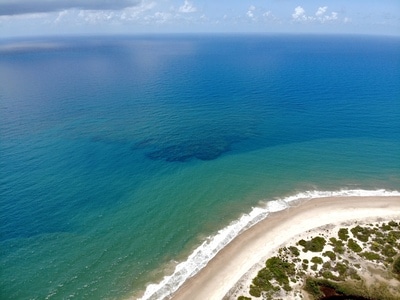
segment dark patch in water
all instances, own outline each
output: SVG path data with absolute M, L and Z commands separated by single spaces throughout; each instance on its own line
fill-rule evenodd
M 152 160 L 164 160 L 170 162 L 185 162 L 193 159 L 197 159 L 205 161 L 213 160 L 219 157 L 223 154 L 231 150 L 231 146 L 234 141 L 221 139 L 222 140 L 213 140 L 210 144 L 210 141 L 196 141 L 187 143 L 183 143 L 172 145 L 150 152 L 145 155 Z

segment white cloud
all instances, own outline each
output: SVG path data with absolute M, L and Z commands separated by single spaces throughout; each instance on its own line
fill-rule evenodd
M 54 22 L 55 23 L 60 23 L 64 18 L 64 17 L 68 15 L 68 10 L 64 10 L 60 12 L 59 12 L 57 17 Z
M 322 7 L 319 7 L 315 15 L 318 17 L 324 15 L 326 12 L 328 7 L 326 6 Z
M 280 22 L 280 19 L 273 14 L 272 11 L 267 11 L 262 14 L 262 16 L 264 21 L 267 22 L 272 23 L 270 22 L 276 23 Z
M 338 19 L 338 14 L 337 12 L 333 12 L 329 15 L 324 14 L 327 12 L 328 7 L 326 6 L 324 7 L 319 7 L 316 13 L 315 12 L 316 18 L 316 20 L 321 22 L 322 23 L 329 21 L 333 21 Z
M 352 20 L 350 18 L 346 17 L 345 17 L 343 21 L 345 23 L 350 23 Z
M 254 12 L 256 8 L 254 5 L 251 5 L 248 10 L 246 14 L 249 18 L 253 19 L 254 17 Z
M 197 11 L 197 8 L 190 3 L 189 1 L 185 0 L 183 5 L 179 7 L 179 12 L 184 13 L 192 13 Z
M 115 13 L 108 11 L 91 11 L 81 10 L 78 15 L 81 18 L 87 23 L 92 24 L 96 24 L 101 23 L 107 21 L 109 21 L 115 17 Z
M 119 18 L 123 21 L 130 21 L 137 20 L 141 18 L 145 18 L 145 14 L 152 10 L 156 5 L 154 2 L 150 2 L 142 1 L 141 5 L 140 6 L 132 7 L 125 8 L 121 13 Z
M 174 18 L 172 14 L 167 12 L 162 12 L 158 11 L 154 13 L 155 14 L 151 16 L 147 16 L 145 19 L 146 21 L 150 21 L 150 22 L 154 21 L 158 24 L 162 24 L 167 22 Z
M 331 16 L 325 16 L 329 19 L 327 20 L 337 20 L 338 18 L 338 13 L 337 12 L 333 12 L 332 11 Z
M 295 9 L 294 13 L 292 15 L 293 19 L 298 20 L 304 20 L 308 18 L 305 15 L 305 11 L 303 7 L 299 6 L 298 5 Z
M 315 16 L 307 16 L 305 11 L 303 7 L 299 6 L 297 6 L 294 11 L 292 15 L 293 21 L 298 22 L 308 23 L 313 22 L 317 22 L 322 23 L 334 21 L 338 20 L 338 13 L 336 12 L 331 12 L 331 14 L 326 14 L 328 10 L 328 6 L 320 7 L 318 8 L 315 14 Z

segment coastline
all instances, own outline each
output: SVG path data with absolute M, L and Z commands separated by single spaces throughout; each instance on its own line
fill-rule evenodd
M 194 276 L 190 278 L 172 295 L 172 299 L 223 299 L 238 282 L 254 277 L 254 266 L 261 264 L 275 251 L 282 245 L 287 243 L 291 240 L 299 238 L 303 234 L 308 234 L 308 231 L 330 224 L 335 225 L 345 222 L 351 223 L 356 221 L 365 222 L 384 221 L 400 217 L 400 196 L 335 196 L 331 197 L 318 197 L 303 201 L 298 206 L 294 206 L 271 213 L 266 218 L 242 233 L 226 246 L 201 270 Z

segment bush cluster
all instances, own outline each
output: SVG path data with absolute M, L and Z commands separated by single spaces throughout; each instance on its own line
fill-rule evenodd
M 260 270 L 257 276 L 253 279 L 252 284 L 250 287 L 250 294 L 255 297 L 260 297 L 263 291 L 270 294 L 280 290 L 282 288 L 287 291 L 290 291 L 291 289 L 289 282 L 289 278 L 293 278 L 296 274 L 295 264 L 287 261 L 279 257 L 275 256 L 270 258 L 266 262 L 266 267 Z M 277 285 L 272 284 L 273 280 L 274 280 L 279 284 Z
M 298 242 L 298 244 L 302 246 L 304 252 L 310 251 L 313 252 L 322 252 L 326 243 L 326 241 L 323 237 L 317 236 L 308 241 L 306 241 L 303 239 Z
M 349 239 L 348 242 L 348 247 L 353 251 L 357 253 L 362 251 L 362 249 L 355 240 L 351 239 Z
M 371 225 L 363 227 L 358 225 L 352 228 L 339 228 L 338 238 L 333 237 L 328 240 L 333 249 L 324 252 L 326 241 L 321 235 L 308 240 L 301 239 L 297 244 L 302 246 L 302 252 L 323 252 L 320 256 L 313 256 L 310 261 L 306 259 L 301 260 L 299 248 L 292 246 L 279 249 L 279 255 L 267 260 L 265 266 L 253 280 L 250 289 L 250 294 L 255 297 L 263 296 L 266 300 L 276 299 L 276 293 L 281 290 L 291 291 L 290 282 L 296 283 L 302 277 L 305 281 L 304 289 L 317 299 L 322 296 L 321 287 L 328 287 L 334 289 L 337 293 L 354 297 L 372 297 L 376 299 L 397 299 L 392 297 L 390 290 L 383 296 L 381 289 L 385 285 L 366 287 L 360 276 L 361 265 L 351 263 L 340 255 L 346 251 L 351 262 L 355 258 L 355 253 L 367 260 L 381 262 L 400 280 L 400 223 L 392 221 L 387 223 Z M 309 268 L 315 272 L 317 278 L 305 278 Z M 240 296 L 237 300 L 250 300 L 248 297 Z M 330 257 L 325 263 L 322 257 Z M 299 270 L 296 270 L 295 262 L 299 264 Z
M 347 228 L 340 228 L 338 232 L 338 235 L 339 239 L 344 240 L 342 241 L 347 241 L 347 240 L 349 237 L 349 233 Z

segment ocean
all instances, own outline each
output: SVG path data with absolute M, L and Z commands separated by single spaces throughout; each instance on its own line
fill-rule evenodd
M 142 35 L 144 36 L 68 37 L 0 40 L 0 299 L 125 299 L 129 298 L 162 299 L 209 261 L 216 252 L 243 230 L 275 210 L 285 209 L 293 201 L 319 195 L 391 195 L 400 189 L 400 38 L 379 36 L 293 35 Z

